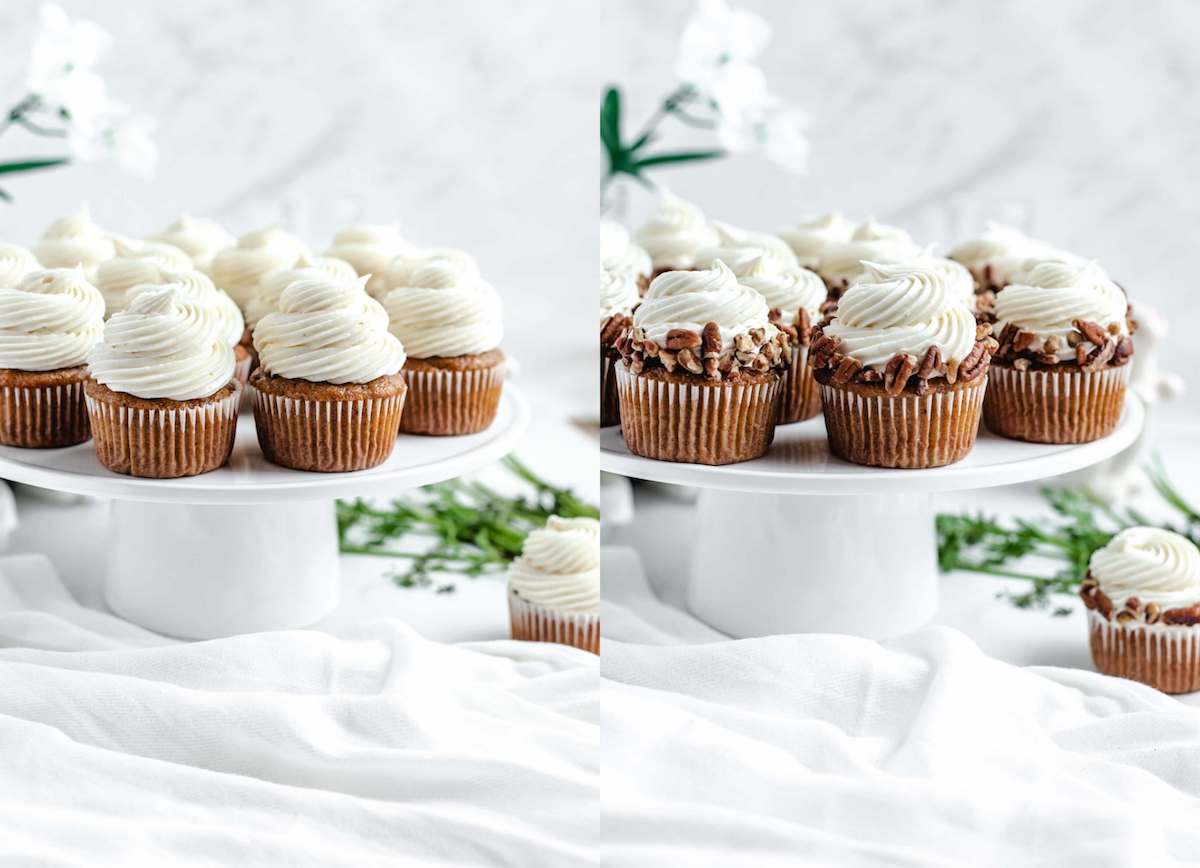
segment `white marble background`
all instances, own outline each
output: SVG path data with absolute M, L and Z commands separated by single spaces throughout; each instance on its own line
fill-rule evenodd
M 950 3 L 939 0 L 851 3 L 833 0 L 737 0 L 770 20 L 776 34 L 761 59 L 773 89 L 812 114 L 809 174 L 793 177 L 753 154 L 695 167 L 661 170 L 655 177 L 730 222 L 771 230 L 807 214 L 835 208 L 904 225 L 921 241 L 949 243 L 980 228 L 988 217 L 1014 218 L 1045 238 L 1099 259 L 1133 294 L 1169 313 L 1174 333 L 1165 353 L 1168 364 L 1188 377 L 1200 358 L 1196 255 L 1200 241 L 1200 57 L 1193 38 L 1200 30 L 1200 5 L 1165 0 L 1112 4 L 1080 0 Z M 669 86 L 676 38 L 694 3 L 689 0 L 612 0 L 603 8 L 613 40 L 605 74 L 626 89 L 631 119 L 640 124 Z M 706 144 L 705 134 L 692 132 L 666 140 L 666 144 Z

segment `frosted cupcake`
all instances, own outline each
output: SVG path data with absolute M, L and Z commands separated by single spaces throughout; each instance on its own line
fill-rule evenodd
M 820 387 L 830 449 L 836 456 L 858 464 L 883 467 L 924 468 L 952 464 L 967 455 L 975 440 L 986 386 L 990 351 L 996 343 L 988 338 L 989 326 L 978 324 L 940 272 L 920 262 L 897 265 L 867 263 L 869 277 L 849 286 L 830 322 L 817 328 L 809 355 Z
M 1078 258 L 1046 242 L 1033 238 L 1012 227 L 992 222 L 980 235 L 959 244 L 950 251 L 949 257 L 961 263 L 970 270 L 975 280 L 977 293 L 997 292 L 1018 279 L 1031 261 L 1052 260 L 1081 262 Z
M 485 430 L 495 418 L 503 387 L 506 356 L 499 347 L 503 334 L 500 299 L 495 289 L 480 277 L 472 259 L 432 257 L 418 261 L 398 261 L 389 272 L 394 287 L 384 301 L 392 333 L 401 340 L 409 357 L 403 370 L 410 389 L 407 408 L 401 423 L 402 432 L 431 435 L 463 435 Z
M 362 470 L 386 461 L 396 441 L 407 389 L 401 371 L 406 357 L 400 342 L 388 332 L 386 312 L 365 291 L 366 277 L 348 283 L 322 278 L 295 280 L 280 295 L 278 310 L 264 315 L 253 332 L 260 366 L 251 376 L 258 439 L 265 457 L 274 463 L 299 470 L 330 472 Z
M 601 428 L 620 424 L 619 398 L 616 382 L 616 366 L 620 357 L 616 347 L 618 338 L 632 327 L 632 312 L 639 302 L 639 285 L 636 273 L 631 270 L 610 271 L 602 267 L 600 273 L 600 383 Z
M 994 433 L 1020 440 L 1051 443 L 1083 443 L 1102 438 L 1113 431 L 1121 416 L 1133 347 L 1126 294 L 1093 263 L 1041 262 L 1024 273 L 1028 283 L 1009 285 L 995 296 L 994 327 L 998 340 L 984 412 L 985 425 Z
M 698 269 L 712 268 L 714 262 L 719 259 L 727 264 L 753 257 L 762 257 L 766 268 L 773 271 L 799 267 L 799 262 L 789 246 L 779 237 L 765 233 L 742 229 L 722 222 L 714 222 L 713 227 L 717 233 L 717 244 L 697 251 L 694 267 Z
M 1105 546 L 1093 553 L 1080 594 L 1087 608 L 1091 654 L 1096 668 L 1106 674 L 1136 680 L 1168 693 L 1184 693 L 1200 690 L 1200 552 L 1189 539 L 1173 532 L 1151 527 L 1133 527 L 1120 532 Z
M 550 642 L 571 645 L 598 655 L 600 648 L 599 614 L 600 604 L 600 561 L 599 522 L 590 518 L 564 518 L 551 515 L 545 527 L 530 532 L 524 542 L 521 555 L 511 565 L 508 575 L 509 602 L 512 636 L 516 640 Z
M 336 233 L 331 246 L 325 252 L 324 256 L 342 260 L 349 264 L 358 276 L 370 276 L 367 286 L 368 293 L 380 300 L 390 288 L 386 275 L 390 263 L 398 257 L 417 253 L 417 247 L 402 236 L 395 224 L 355 224 L 341 229 Z
M 83 385 L 87 377 L 86 359 L 89 351 L 102 336 L 104 307 L 100 292 L 87 281 L 82 268 L 30 272 L 17 287 L 0 287 L 0 444 L 34 448 L 64 447 L 83 442 L 90 436 Z
M 830 249 L 850 241 L 857 225 L 837 211 L 819 217 L 803 221 L 791 227 L 779 231 L 777 235 L 787 243 L 802 265 L 819 271 L 822 260 Z
M 97 265 L 115 255 L 115 246 L 111 235 L 93 222 L 86 204 L 77 213 L 55 220 L 33 246 L 32 251 L 39 263 L 46 268 L 71 268 L 82 265 L 89 280 L 95 279 Z
M 267 273 L 276 269 L 292 267 L 303 256 L 309 256 L 307 248 L 300 239 L 278 227 L 272 227 L 248 233 L 240 237 L 235 245 L 219 251 L 212 260 L 210 275 L 218 287 L 230 295 L 244 312 L 261 279 Z
M 616 368 L 623 436 L 631 453 L 660 460 L 718 465 L 744 461 L 761 456 L 771 444 L 778 415 L 783 371 L 791 360 L 788 337 L 769 321 L 768 303 L 758 292 L 741 284 L 725 263 L 718 261 L 710 270 L 666 272 L 655 279 L 634 314 L 632 327 L 616 342 L 621 359 Z
M 879 223 L 872 218 L 855 229 L 848 241 L 829 244 L 819 263 L 818 272 L 825 281 L 833 298 L 837 298 L 853 283 L 866 274 L 866 262 L 885 264 L 905 262 L 921 256 L 923 251 L 903 229 Z
M 0 288 L 10 288 L 17 287 L 26 276 L 42 269 L 31 251 L 18 245 L 6 243 L 0 243 Z
M 132 290 L 129 308 L 112 316 L 104 326 L 103 341 L 92 348 L 87 360 L 90 376 L 84 388 L 98 460 L 111 471 L 140 477 L 169 478 L 197 475 L 223 466 L 233 449 L 240 387 L 235 378 L 234 350 L 222 336 L 220 323 L 212 308 L 188 298 L 181 286 L 164 285 Z
M 109 316 L 126 308 L 129 302 L 128 291 L 136 285 L 161 283 L 161 274 L 167 271 L 192 271 L 191 258 L 179 248 L 155 242 L 148 242 L 135 246 L 117 239 L 114 243 L 115 256 L 97 265 L 95 284 L 104 296 L 106 312 Z
M 246 305 L 245 320 L 248 327 L 253 329 L 264 315 L 278 310 L 279 299 L 285 289 L 296 280 L 315 280 L 326 279 L 337 283 L 354 284 L 358 276 L 351 264 L 344 260 L 331 257 L 309 257 L 303 254 L 293 266 L 274 270 L 263 275 Z
M 610 219 L 602 219 L 600 225 L 600 253 L 601 269 L 606 272 L 627 274 L 631 275 L 641 292 L 647 288 L 653 272 L 653 266 L 649 253 L 639 245 L 634 243 L 628 231 L 620 224 Z
M 147 236 L 147 240 L 171 245 L 183 251 L 191 259 L 193 267 L 205 273 L 210 271 L 213 259 L 220 250 L 234 246 L 238 240 L 216 221 L 184 214 L 162 230 Z
M 635 235 L 636 243 L 647 251 L 651 258 L 654 276 L 670 270 L 688 270 L 696 267 L 695 257 L 698 251 L 719 244 L 719 236 L 716 229 L 710 225 L 702 210 L 695 205 L 665 190 L 659 200 L 657 210 Z

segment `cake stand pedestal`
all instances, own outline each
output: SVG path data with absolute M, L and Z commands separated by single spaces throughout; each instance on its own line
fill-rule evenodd
M 936 609 L 938 577 L 933 499 L 935 492 L 991 487 L 1047 478 L 1084 468 L 1118 453 L 1134 442 L 1144 422 L 1143 406 L 1129 395 L 1119 426 L 1111 435 L 1094 443 L 1071 445 L 1030 444 L 1001 438 L 981 429 L 975 448 L 963 461 L 947 467 L 922 470 L 870 468 L 844 462 L 829 454 L 822 417 L 778 428 L 773 446 L 762 459 L 719 467 L 654 461 L 630 454 L 617 427 L 601 431 L 601 469 L 633 478 L 698 487 L 696 544 L 692 555 L 686 602 L 692 613 L 718 630 L 738 638 L 798 632 L 839 632 L 879 639 L 904 634 L 930 621 Z
M 483 433 L 459 437 L 400 436 L 390 459 L 378 467 L 351 473 L 320 474 L 286 469 L 267 462 L 258 447 L 253 417 L 245 412 L 240 418 L 234 451 L 227 466 L 199 476 L 167 480 L 140 479 L 110 472 L 98 462 L 91 442 L 64 449 L 36 450 L 0 446 L 0 477 L 58 491 L 112 498 L 104 594 L 110 608 L 120 616 L 157 632 L 188 639 L 206 639 L 264 630 L 296 628 L 312 624 L 334 609 L 339 597 L 338 540 L 334 499 L 375 494 L 391 494 L 456 477 L 492 463 L 512 451 L 529 423 L 529 406 L 517 389 L 507 384 L 495 423 Z M 61 544 L 71 545 L 70 529 L 64 527 Z

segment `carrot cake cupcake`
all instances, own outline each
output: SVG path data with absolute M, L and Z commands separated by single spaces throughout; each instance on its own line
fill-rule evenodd
M 822 258 L 831 247 L 850 241 L 857 225 L 837 210 L 819 217 L 800 222 L 794 226 L 779 231 L 777 235 L 787 243 L 802 265 L 819 271 Z
M 0 444 L 32 448 L 64 447 L 86 441 L 90 435 L 84 397 L 87 355 L 103 332 L 104 302 L 98 290 L 87 281 L 82 267 L 29 272 L 16 287 L 0 286 Z
M 327 279 L 340 283 L 354 284 L 358 276 L 349 262 L 333 257 L 309 257 L 303 254 L 293 266 L 270 271 L 261 277 L 246 306 L 245 319 L 248 328 L 253 329 L 263 316 L 278 309 L 279 298 L 284 290 L 293 282 L 304 279 Z
M 267 460 L 294 469 L 325 472 L 361 470 L 378 465 L 389 457 L 396 441 L 407 389 L 401 370 L 406 359 L 403 346 L 388 330 L 387 313 L 365 291 L 365 276 L 347 284 L 324 277 L 294 281 L 281 293 L 277 310 L 262 317 L 253 332 L 260 365 L 251 377 L 258 439 Z
M 882 264 L 906 262 L 920 256 L 923 251 L 904 229 L 876 222 L 872 217 L 856 228 L 848 241 L 830 244 L 821 260 L 818 272 L 825 281 L 833 298 L 837 298 L 848 287 L 866 273 L 866 262 Z
M 301 257 L 309 254 L 306 246 L 299 238 L 278 227 L 272 227 L 247 233 L 239 238 L 236 245 L 228 247 L 215 254 L 211 264 L 210 275 L 218 287 L 230 295 L 244 312 L 261 279 L 267 273 L 276 269 L 292 267 Z
M 545 527 L 530 532 L 524 541 L 521 555 L 511 564 L 508 575 L 509 603 L 512 637 L 517 640 L 551 642 L 570 645 L 598 655 L 600 648 L 600 555 L 599 522 L 591 518 L 564 518 L 551 515 Z
M 48 268 L 71 268 L 77 265 L 82 265 L 89 280 L 95 279 L 97 264 L 115 256 L 115 246 L 111 235 L 92 221 L 88 208 L 85 204 L 75 214 L 57 219 L 46 229 L 42 237 L 32 246 L 32 252 L 42 266 Z
M 1046 242 L 1032 238 L 1016 228 L 992 222 L 980 235 L 957 245 L 949 253 L 949 258 L 960 262 L 970 270 L 975 280 L 978 293 L 997 292 L 1016 280 L 1032 261 L 1051 260 L 1082 262 L 1082 260 Z
M 192 262 L 189 256 L 178 248 L 157 242 L 145 242 L 136 246 L 117 239 L 114 243 L 115 256 L 97 264 L 95 283 L 105 298 L 106 315 L 110 316 L 128 306 L 128 291 L 136 285 L 161 283 L 161 274 L 166 271 L 192 271 Z
M 1156 527 L 1132 527 L 1118 533 L 1107 545 L 1093 553 L 1080 594 L 1087 608 L 1091 654 L 1096 668 L 1106 674 L 1140 681 L 1168 693 L 1184 693 L 1200 690 L 1200 552 L 1188 538 Z
M 171 245 L 181 250 L 189 256 L 195 268 L 207 274 L 210 270 L 213 258 L 220 250 L 233 246 L 237 243 L 237 239 L 216 221 L 204 218 L 197 218 L 184 213 L 175 221 L 160 231 L 147 236 L 147 240 Z
M 88 357 L 89 375 L 84 389 L 98 460 L 112 471 L 141 477 L 168 478 L 197 475 L 223 466 L 233 449 L 240 387 L 235 378 L 235 351 L 221 335 L 221 325 L 213 308 L 189 299 L 178 285 L 133 288 L 129 308 L 113 315 L 105 324 L 103 341 L 93 347 Z
M 789 245 L 776 235 L 738 228 L 723 222 L 714 221 L 713 227 L 717 233 L 717 244 L 697 251 L 694 267 L 698 269 L 710 268 L 718 258 L 728 264 L 751 257 L 763 257 L 767 269 L 778 270 L 799 267 L 799 262 Z
M 663 191 L 656 211 L 635 235 L 636 242 L 650 254 L 654 276 L 672 270 L 688 270 L 696 267 L 695 258 L 698 251 L 719 244 L 719 236 L 716 229 L 711 225 L 699 207 L 667 191 Z
M 632 326 L 632 312 L 639 302 L 639 285 L 636 272 L 629 269 L 610 271 L 602 266 L 600 272 L 600 322 L 601 428 L 620 424 L 619 399 L 617 390 L 615 368 L 620 356 L 616 349 L 617 339 Z
M 611 272 L 627 272 L 632 275 L 642 293 L 647 288 L 653 271 L 653 267 L 649 253 L 639 245 L 634 243 L 628 231 L 621 224 L 609 219 L 602 219 L 600 225 L 600 250 L 601 270 Z
M 341 229 L 335 235 L 332 244 L 323 256 L 342 260 L 349 264 L 358 276 L 370 276 L 367 286 L 367 292 L 378 300 L 382 299 L 390 288 L 386 275 L 390 263 L 398 257 L 417 253 L 417 247 L 402 236 L 396 224 L 355 224 Z
M 481 278 L 471 258 L 434 256 L 427 258 L 397 261 L 389 272 L 394 287 L 384 299 L 391 330 L 405 347 L 408 357 L 404 371 L 410 392 L 400 430 L 407 433 L 434 435 L 461 435 L 485 430 L 495 418 L 504 384 L 505 355 L 499 347 L 503 333 L 501 302 L 495 289 Z
M 975 440 L 985 391 L 990 352 L 995 346 L 986 324 L 980 325 L 940 272 L 921 262 L 901 264 L 865 263 L 869 276 L 848 287 L 830 321 L 815 330 L 809 358 L 820 387 L 830 450 L 837 456 L 854 463 L 882 467 L 923 468 L 952 464 L 967 455 Z
M 782 375 L 792 356 L 788 337 L 770 322 L 767 302 L 758 292 L 741 284 L 727 265 L 719 259 L 710 270 L 668 272 L 655 278 L 634 315 L 632 325 L 615 345 L 622 358 L 616 368 L 623 436 L 631 453 L 654 459 L 715 465 L 744 461 L 763 455 L 772 441 L 779 410 Z
M 31 251 L 19 245 L 7 243 L 0 243 L 0 287 L 5 288 L 17 287 L 26 276 L 35 271 L 41 270 L 41 267 Z

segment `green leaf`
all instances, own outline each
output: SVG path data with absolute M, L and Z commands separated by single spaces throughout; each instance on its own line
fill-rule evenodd
M 725 156 L 726 152 L 722 150 L 709 150 L 707 151 L 696 151 L 678 152 L 654 155 L 636 160 L 633 165 L 634 169 L 639 170 L 653 166 L 708 160 Z
M 11 195 L 6 191 L 0 188 L 0 200 L 7 202 L 12 202 L 13 200 Z
M 610 162 L 614 165 L 618 162 L 623 149 L 620 142 L 621 104 L 621 98 L 620 91 L 614 87 L 609 87 L 605 93 L 602 103 L 600 119 L 600 128 L 601 138 L 610 158 Z
M 58 158 L 35 159 L 4 163 L 0 163 L 0 174 L 4 174 L 28 171 L 49 168 L 70 162 L 68 157 L 60 157 Z

